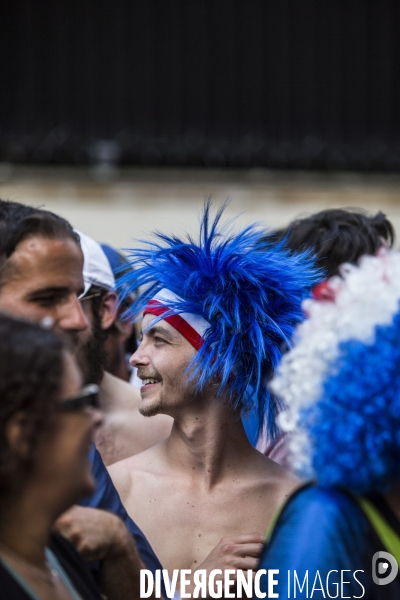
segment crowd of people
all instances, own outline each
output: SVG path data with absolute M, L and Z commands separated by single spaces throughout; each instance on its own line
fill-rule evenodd
M 261 576 L 261 589 L 267 597 L 294 598 L 361 597 L 373 600 L 400 598 L 400 520 L 400 402 L 397 385 L 399 370 L 400 254 L 392 250 L 396 233 L 384 214 L 370 215 L 361 210 L 327 210 L 290 223 L 286 229 L 270 232 L 255 224 L 241 230 L 234 221 L 223 224 L 224 205 L 213 218 L 211 203 L 205 205 L 198 237 L 157 234 L 126 256 L 78 231 L 57 214 L 9 201 L 0 201 L 0 562 L 0 600 L 73 600 L 141 598 L 140 572 L 185 571 L 185 593 L 195 592 L 198 573 L 217 574 L 225 597 L 233 597 L 224 574 L 230 569 L 232 584 L 239 571 L 282 573 L 276 584 Z M 181 588 L 178 574 L 175 597 Z

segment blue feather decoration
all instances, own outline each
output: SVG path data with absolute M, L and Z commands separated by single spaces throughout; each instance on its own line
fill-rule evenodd
M 201 315 L 210 323 L 203 345 L 188 368 L 200 392 L 211 378 L 220 381 L 218 395 L 228 392 L 232 407 L 245 411 L 256 406 L 259 433 L 265 428 L 268 438 L 273 439 L 276 434 L 275 417 L 279 409 L 279 401 L 268 392 L 268 382 L 285 349 L 290 346 L 294 328 L 303 318 L 302 301 L 322 278 L 321 272 L 314 268 L 313 256 L 307 252 L 292 255 L 284 249 L 284 243 L 265 242 L 266 231 L 255 224 L 236 232 L 232 220 L 223 227 L 220 223 L 226 202 L 218 211 L 213 221 L 210 214 L 211 204 L 208 200 L 205 204 L 198 243 L 189 235 L 184 239 L 156 232 L 154 241 L 141 242 L 146 246 L 129 250 L 130 267 L 134 268 L 117 281 L 122 298 L 142 288 L 143 292 L 135 303 L 128 310 L 128 317 L 137 319 L 151 298 L 165 287 L 181 297 L 182 301 L 170 303 L 171 310 L 176 313 L 188 312 Z

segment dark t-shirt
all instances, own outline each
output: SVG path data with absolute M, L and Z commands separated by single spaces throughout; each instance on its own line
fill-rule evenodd
M 355 500 L 346 492 L 331 488 L 310 487 L 301 490 L 291 498 L 280 514 L 269 543 L 265 547 L 262 553 L 258 569 L 279 569 L 279 573 L 273 577 L 279 582 L 273 589 L 280 599 L 293 598 L 311 598 L 318 600 L 325 598 L 362 598 L 366 600 L 400 600 L 400 574 L 391 582 L 386 585 L 377 585 L 372 578 L 372 564 L 375 553 L 386 549 Z M 400 524 L 381 496 L 370 496 L 370 500 L 400 539 Z M 261 577 L 261 590 L 268 593 L 267 576 Z M 391 566 L 384 574 L 390 574 Z M 385 578 L 380 574 L 380 581 Z
M 83 600 L 101 600 L 102 597 L 91 572 L 87 565 L 75 550 L 72 545 L 59 534 L 53 534 L 48 545 L 57 558 L 67 574 L 76 590 Z M 0 600 L 31 600 L 31 598 L 4 566 L 0 562 Z

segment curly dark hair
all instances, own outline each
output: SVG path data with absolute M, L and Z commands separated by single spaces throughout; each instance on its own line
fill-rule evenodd
M 285 247 L 292 251 L 292 253 L 310 249 L 315 253 L 317 266 L 323 268 L 327 277 L 338 274 L 339 266 L 345 262 L 356 264 L 361 256 L 366 254 L 373 255 L 384 245 L 391 248 L 395 238 L 395 232 L 392 224 L 382 212 L 372 215 L 361 209 L 327 209 L 304 218 L 292 221 L 286 228 L 275 231 L 265 237 L 265 243 L 284 241 Z
M 55 400 L 60 396 L 64 369 L 64 354 L 68 347 L 66 341 L 51 331 L 35 324 L 0 314 L 0 493 L 14 491 L 17 485 L 22 485 L 33 464 L 35 455 L 35 446 L 41 434 L 46 428 L 55 408 Z M 7 426 L 11 418 L 19 411 L 24 411 L 27 417 L 25 438 L 31 450 L 29 460 L 22 460 L 10 447 L 7 440 Z

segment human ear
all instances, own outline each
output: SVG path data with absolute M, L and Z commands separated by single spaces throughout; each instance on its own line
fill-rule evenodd
M 9 447 L 15 455 L 19 456 L 22 459 L 28 459 L 31 451 L 30 444 L 26 438 L 26 434 L 28 423 L 28 417 L 24 411 L 19 411 L 13 415 L 8 422 L 5 429 L 5 434 Z
M 131 321 L 128 321 L 116 320 L 114 324 L 119 334 L 123 341 L 124 341 L 130 337 L 135 328 L 135 324 Z
M 99 312 L 101 320 L 101 326 L 103 330 L 109 329 L 114 322 L 116 318 L 117 314 L 118 306 L 117 296 L 115 292 L 111 291 L 106 293 L 102 299 L 102 301 Z

